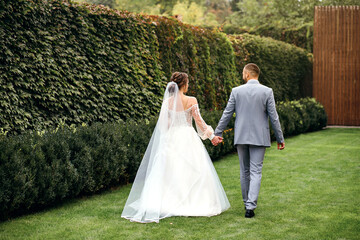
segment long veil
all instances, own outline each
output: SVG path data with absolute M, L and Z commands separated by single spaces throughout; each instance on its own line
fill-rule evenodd
M 180 126 L 185 126 L 187 122 L 178 87 L 175 82 L 168 83 L 165 91 L 161 109 L 157 123 L 137 173 L 130 193 L 121 216 L 132 221 L 141 222 L 158 222 L 161 218 L 165 217 L 161 211 L 162 205 L 161 198 L 163 194 L 163 188 L 158 186 L 164 183 L 162 181 L 164 174 L 164 167 L 165 167 L 168 154 L 169 144 L 169 137 L 174 129 Z

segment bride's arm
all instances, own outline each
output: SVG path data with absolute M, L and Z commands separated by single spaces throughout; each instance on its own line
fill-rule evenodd
M 194 98 L 191 110 L 192 114 L 193 117 L 195 121 L 196 127 L 198 134 L 201 138 L 201 139 L 205 140 L 209 138 L 211 141 L 214 137 L 214 131 L 212 127 L 211 126 L 206 124 L 206 123 L 201 116 L 198 104 L 196 98 Z

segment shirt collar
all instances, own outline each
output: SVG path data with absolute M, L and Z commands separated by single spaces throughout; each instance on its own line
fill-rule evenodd
M 246 83 L 249 84 L 259 84 L 259 81 L 255 79 L 251 79 Z

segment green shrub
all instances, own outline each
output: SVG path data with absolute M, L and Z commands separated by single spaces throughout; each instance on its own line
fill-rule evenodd
M 285 136 L 290 136 L 295 135 L 306 132 L 319 130 L 326 126 L 327 122 L 327 116 L 323 106 L 314 99 L 312 98 L 305 98 L 293 101 L 285 102 L 279 102 L 277 105 L 277 110 L 283 131 Z M 272 139 L 275 139 L 274 135 L 272 133 Z
M 307 84 L 305 81 L 311 81 L 312 69 L 312 55 L 308 53 L 304 50 L 295 46 L 268 38 L 260 37 L 247 34 L 240 35 L 228 36 L 232 42 L 236 57 L 236 65 L 238 72 L 242 72 L 244 65 L 251 62 L 258 64 L 261 70 L 259 81 L 263 84 L 273 89 L 276 101 L 285 101 L 298 99 L 304 96 L 302 85 Z
M 30 132 L 21 135 L 13 136 L 0 135 L 0 219 L 5 219 L 9 217 L 50 206 L 71 198 L 86 194 L 92 194 L 107 189 L 112 186 L 125 184 L 133 181 L 155 126 L 157 118 L 148 122 L 138 123 L 132 121 L 116 123 L 96 123 L 90 126 L 81 126 L 77 128 L 70 128 L 61 126 L 55 130 L 40 133 Z M 298 101 L 284 102 L 277 105 L 280 120 L 285 136 L 293 135 L 308 131 L 318 130 L 326 126 L 326 115 L 323 107 L 313 99 L 306 98 Z M 233 129 L 234 123 L 234 117 L 229 124 L 228 129 L 223 133 L 224 143 L 214 148 L 209 140 L 203 142 L 210 156 L 214 160 L 228 153 L 235 151 L 233 144 L 234 133 Z M 202 116 L 207 123 L 215 128 L 222 114 L 222 111 L 202 111 Z
M 141 124 L 132 121 L 115 123 L 96 123 L 89 126 L 81 126 L 77 128 L 70 128 L 62 126 L 52 131 L 45 131 L 41 133 L 29 132 L 15 136 L 8 136 L 0 135 L 0 220 L 9 217 L 50 206 L 80 195 L 96 193 L 115 185 L 120 185 L 132 182 L 135 177 L 138 167 L 142 159 L 156 123 L 156 118 Z M 232 141 L 233 136 L 230 132 L 225 143 L 217 148 L 213 148 L 209 140 L 206 144 L 211 157 L 215 159 L 228 152 L 233 148 Z M 215 126 L 222 113 L 218 111 L 205 113 L 209 123 Z
M 149 139 L 149 134 L 140 134 L 150 131 L 149 125 L 137 125 L 133 123 L 108 123 L 104 124 L 96 123 L 89 127 L 85 126 L 74 129 L 62 127 L 55 131 L 40 134 L 30 133 L 9 137 L 2 136 L 0 143 L 0 179 L 1 185 L 0 206 L 1 218 L 16 214 L 20 214 L 32 210 L 41 208 L 58 203 L 67 198 L 72 198 L 79 195 L 95 193 L 114 185 L 124 184 L 133 180 L 136 169 L 141 159 L 141 154 L 145 151 L 146 143 Z M 135 135 L 128 138 L 129 133 L 137 134 L 136 139 L 144 144 L 137 144 L 127 140 L 135 139 Z M 131 142 L 132 146 L 128 146 Z

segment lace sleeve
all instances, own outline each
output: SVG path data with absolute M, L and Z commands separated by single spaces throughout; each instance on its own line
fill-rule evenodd
M 211 140 L 213 137 L 214 131 L 212 127 L 206 124 L 206 123 L 201 116 L 198 104 L 194 104 L 196 105 L 193 105 L 191 111 L 192 111 L 192 115 L 195 121 L 196 127 L 198 134 L 201 138 L 201 139 L 205 140 L 209 138 Z

